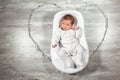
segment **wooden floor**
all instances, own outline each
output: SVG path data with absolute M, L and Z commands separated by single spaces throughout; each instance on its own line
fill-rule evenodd
M 90 50 L 90 54 L 96 49 L 103 37 L 105 29 L 105 18 L 103 14 L 106 14 L 108 18 L 108 30 L 105 38 L 102 45 L 100 47 L 98 51 L 93 56 L 90 60 L 86 68 L 82 71 L 76 74 L 71 75 L 58 72 L 56 69 L 49 60 L 41 56 L 41 53 L 37 50 L 36 46 L 31 39 L 28 34 L 28 22 L 30 13 L 33 8 L 35 10 L 32 16 L 31 23 L 31 34 L 34 39 L 43 51 L 50 55 L 50 44 L 52 32 L 52 21 L 55 14 L 58 10 L 55 10 L 51 11 L 50 9 L 54 8 L 54 6 L 48 5 L 44 7 L 43 7 L 35 9 L 36 7 L 40 4 L 44 2 L 56 3 L 57 4 L 63 8 L 64 5 L 65 7 L 65 0 L 60 1 L 56 0 L 50 0 L 52 1 L 46 0 L 31 0 L 33 1 L 25 0 L 0 0 L 0 80 L 120 80 L 120 39 L 119 41 L 120 33 L 120 4 L 120 0 L 85 0 L 86 2 L 90 2 L 98 5 L 104 13 L 102 14 L 99 10 L 92 6 L 87 8 L 86 11 L 81 11 L 82 7 L 80 7 L 84 4 L 83 1 L 77 0 L 75 1 L 71 0 L 72 5 L 74 5 L 74 7 L 79 6 L 80 10 L 83 15 L 85 22 L 85 31 L 88 44 Z

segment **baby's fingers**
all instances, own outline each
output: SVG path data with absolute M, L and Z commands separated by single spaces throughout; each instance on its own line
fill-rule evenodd
M 55 44 L 51 46 L 53 47 L 54 48 L 58 45 Z

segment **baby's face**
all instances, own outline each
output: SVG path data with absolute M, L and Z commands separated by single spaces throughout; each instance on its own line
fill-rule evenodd
M 62 20 L 60 26 L 62 30 L 68 30 L 72 28 L 71 20 Z

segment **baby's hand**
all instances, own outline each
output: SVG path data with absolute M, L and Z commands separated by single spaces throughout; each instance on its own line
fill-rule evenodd
M 74 30 L 78 30 L 80 28 L 78 27 L 73 26 L 72 29 Z
M 58 44 L 53 44 L 52 46 L 54 49 L 57 45 Z

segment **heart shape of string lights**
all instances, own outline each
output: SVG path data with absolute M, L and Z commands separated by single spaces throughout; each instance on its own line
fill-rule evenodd
M 54 3 L 41 3 L 41 4 L 36 7 L 37 8 L 32 9 L 30 15 L 29 13 L 28 26 L 28 31 L 30 39 L 32 40 L 37 47 L 37 50 L 40 51 L 43 56 L 50 60 L 52 59 L 40 48 L 40 47 L 36 41 L 33 37 L 31 33 L 32 29 L 31 31 L 31 21 L 33 17 L 34 12 L 38 9 L 46 6 L 51 5 L 57 8 L 55 9 L 59 11 L 60 10 L 64 10 L 63 7 L 60 6 Z M 102 15 L 104 17 L 105 23 L 104 28 L 105 26 L 105 32 L 104 30 L 103 36 L 100 42 L 96 48 L 92 53 L 93 54 L 91 54 L 89 59 L 91 59 L 91 58 L 99 49 L 101 45 L 102 45 L 107 33 L 109 25 L 108 27 L 108 18 L 106 14 L 104 12 L 98 5 L 90 3 L 84 2 L 84 5 L 81 7 L 75 9 L 78 11 L 79 11 L 79 10 L 84 12 L 88 9 L 86 8 L 92 7 L 96 8 Z M 68 5 L 67 8 L 69 8 Z

